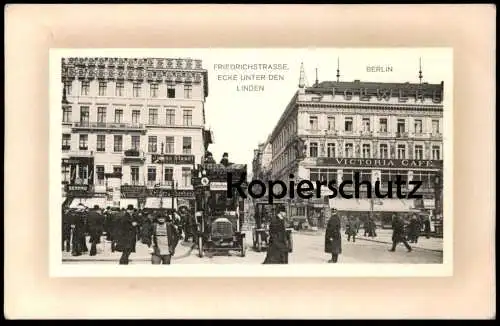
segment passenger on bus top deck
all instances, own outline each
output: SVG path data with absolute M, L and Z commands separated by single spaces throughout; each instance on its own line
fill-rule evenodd
M 227 167 L 229 164 L 228 153 L 226 152 L 222 154 L 224 155 L 223 156 L 220 162 L 220 164 L 221 164 Z
M 207 151 L 205 157 L 204 163 L 209 164 L 214 164 L 216 163 L 211 152 Z

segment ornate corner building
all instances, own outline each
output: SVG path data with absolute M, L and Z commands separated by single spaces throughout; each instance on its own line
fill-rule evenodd
M 359 172 L 361 181 L 380 181 L 383 194 L 387 193 L 387 183 L 399 174 L 404 181 L 419 180 L 424 184 L 419 191 L 424 196 L 423 200 L 399 199 L 368 199 L 363 185 L 360 199 L 326 198 L 332 192 L 326 187 L 322 188 L 322 199 L 301 200 L 291 199 L 291 215 L 317 215 L 321 225 L 324 221 L 324 208 L 335 207 L 344 215 L 366 217 L 372 214 L 383 224 L 388 222 L 393 213 L 425 212 L 432 215 L 442 214 L 442 191 L 436 183 L 442 173 L 443 133 L 443 81 L 439 84 L 417 83 L 387 83 L 354 81 L 350 82 L 334 81 L 315 82 L 311 87 L 305 85 L 303 67 L 301 67 L 301 75 L 298 89 L 293 96 L 268 140 L 272 148 L 272 180 L 288 181 L 291 173 L 296 180 L 326 181 L 337 180 L 337 186 L 344 180 L 353 180 L 354 172 Z M 345 187 L 346 192 L 353 193 L 353 187 Z
M 191 171 L 195 164 L 199 164 L 213 138 L 212 132 L 205 129 L 205 100 L 208 95 L 208 77 L 201 61 L 188 58 L 79 58 L 63 58 L 61 72 L 63 88 L 62 115 L 62 180 L 65 196 L 73 198 L 86 198 L 86 205 L 90 205 L 90 199 L 102 206 L 125 206 L 131 202 L 134 206 L 179 207 L 181 201 L 190 201 L 194 196 L 191 184 Z M 118 188 L 119 198 L 113 195 Z M 119 179 L 111 185 L 111 179 Z

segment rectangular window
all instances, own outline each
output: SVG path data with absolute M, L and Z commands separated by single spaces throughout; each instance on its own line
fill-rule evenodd
M 121 176 L 122 172 L 122 167 L 120 166 L 113 166 L 113 173 L 116 174 L 120 174 Z
M 397 146 L 397 151 L 398 159 L 405 159 L 406 157 L 406 146 L 401 144 Z
M 168 167 L 164 169 L 164 181 L 168 182 L 172 182 L 173 180 L 173 168 Z
M 65 165 L 66 166 L 62 166 L 62 171 L 61 169 L 62 175 L 62 182 L 65 183 L 69 183 L 70 179 L 70 167 Z
M 124 83 L 123 81 L 119 81 L 117 82 L 116 83 L 115 96 L 120 97 L 124 96 Z
M 361 180 L 359 181 L 366 181 L 371 182 L 371 174 L 372 176 L 371 170 L 359 170 L 361 171 L 356 171 L 360 173 L 359 179 Z M 362 187 L 362 189 L 367 189 L 363 187 Z
M 166 136 L 165 143 L 165 153 L 168 154 L 173 154 L 175 151 L 174 137 L 170 136 Z
M 421 134 L 422 132 L 422 120 L 418 119 L 416 120 L 415 121 L 415 134 Z
M 183 113 L 183 124 L 186 126 L 191 126 L 192 124 L 192 110 L 184 110 Z
M 350 158 L 354 157 L 354 151 L 353 144 L 351 143 L 349 143 L 345 145 L 345 156 L 346 158 Z
M 62 121 L 65 122 L 71 122 L 72 118 L 71 120 L 72 108 L 70 107 L 64 107 L 63 110 L 63 117 Z
M 150 108 L 149 111 L 149 124 L 152 125 L 157 125 L 158 123 L 158 109 L 154 108 Z
M 97 135 L 97 142 L 96 151 L 99 152 L 105 152 L 106 145 L 105 144 L 106 135 Z
M 88 184 L 88 179 L 89 175 L 88 166 L 84 165 L 83 166 L 79 166 L 78 171 L 78 181 L 82 183 L 83 184 Z
M 343 170 L 342 177 L 342 181 L 348 181 L 353 182 L 353 170 L 351 170 L 345 169 L 347 170 Z
M 133 135 L 135 136 L 131 136 L 131 148 L 134 150 L 140 150 L 140 136 Z
M 115 113 L 114 122 L 117 123 L 122 123 L 123 119 L 123 110 L 121 109 L 115 109 Z
M 440 133 L 439 124 L 439 120 L 432 120 L 432 133 L 435 135 Z
M 84 106 L 80 107 L 80 122 L 82 126 L 88 125 L 89 121 L 89 107 L 87 106 Z
M 89 81 L 82 81 L 81 84 L 81 95 L 84 96 L 88 96 L 89 93 L 90 83 Z
M 440 146 L 432 146 L 432 159 L 435 160 L 439 160 L 441 159 L 440 150 Z
M 152 98 L 154 98 L 158 97 L 158 85 L 157 83 L 154 83 L 150 84 L 150 93 Z
M 166 124 L 169 125 L 175 125 L 175 109 L 167 109 L 166 112 Z
M 100 185 L 104 185 L 105 179 L 105 171 L 104 166 L 100 165 L 96 166 L 96 174 L 97 184 Z
M 79 143 L 79 149 L 82 150 L 88 150 L 88 135 L 84 134 L 80 134 Z
M 131 169 L 131 181 L 132 185 L 139 185 L 139 167 L 135 166 L 132 166 Z
M 318 143 L 314 142 L 310 143 L 310 157 L 318 157 Z
M 186 99 L 190 99 L 192 96 L 192 85 L 184 85 L 184 98 Z
M 132 123 L 136 124 L 139 123 L 140 123 L 140 110 L 133 110 L 132 113 Z
M 388 127 L 387 118 L 381 118 L 379 121 L 379 129 L 380 127 L 379 131 L 384 133 L 388 131 Z
M 362 127 L 363 132 L 369 132 L 370 130 L 370 119 L 368 118 L 363 118 L 362 121 Z
M 191 184 L 191 169 L 188 167 L 183 167 L 182 170 L 182 178 L 183 186 L 190 186 Z
M 192 140 L 192 138 L 190 137 L 183 137 L 183 154 L 191 154 Z
M 106 96 L 107 94 L 107 82 L 99 82 L 99 96 Z
M 389 158 L 388 145 L 386 144 L 381 144 L 380 147 L 380 158 L 384 159 L 388 159 Z
M 328 130 L 333 131 L 335 130 L 335 118 L 333 117 L 329 117 L 327 118 L 328 126 Z
M 335 143 L 328 143 L 327 146 L 327 156 L 331 158 L 335 157 L 336 146 Z
M 121 135 L 114 135 L 114 152 L 122 152 L 123 150 L 123 136 Z
M 66 82 L 65 85 L 66 95 L 69 96 L 71 95 L 72 91 L 72 82 L 70 81 L 71 82 Z
M 133 83 L 133 97 L 140 97 L 141 95 L 141 83 Z
M 318 117 L 314 116 L 312 116 L 309 118 L 310 128 L 312 130 L 317 130 L 319 128 L 318 123 Z
M 63 151 L 67 151 L 71 149 L 71 134 L 63 134 L 62 137 L 62 149 Z
M 372 147 L 368 144 L 363 144 L 362 147 L 362 157 L 365 158 L 370 158 L 371 156 L 371 152 L 370 147 Z
M 352 117 L 348 117 L 346 118 L 345 119 L 345 129 L 343 129 L 347 132 L 352 132 L 353 130 L 353 119 Z
M 98 107 L 97 118 L 97 122 L 100 123 L 105 123 L 106 121 L 106 107 Z
M 401 134 L 402 133 L 404 133 L 406 128 L 405 127 L 405 120 L 403 119 L 398 119 L 397 122 L 397 132 Z
M 415 145 L 415 159 L 420 160 L 424 159 L 423 158 L 423 146 L 421 145 Z
M 175 98 L 175 85 L 170 84 L 168 85 L 167 86 L 167 98 Z
M 147 177 L 148 182 L 148 186 L 154 186 L 156 183 L 156 167 L 148 167 Z
M 157 151 L 157 136 L 149 136 L 148 139 L 148 152 L 151 153 L 156 153 Z

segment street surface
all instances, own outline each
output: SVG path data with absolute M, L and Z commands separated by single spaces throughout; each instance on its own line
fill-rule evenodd
M 421 237 L 418 244 L 410 244 L 413 248 L 412 252 L 408 252 L 403 244 L 398 244 L 395 252 L 389 252 L 390 246 L 390 230 L 379 230 L 377 238 L 357 238 L 355 242 L 348 242 L 346 236 L 342 234 L 342 253 L 339 257 L 339 263 L 391 263 L 414 264 L 431 264 L 442 263 L 443 259 L 442 246 L 442 239 L 427 239 Z M 180 242 L 176 250 L 176 254 L 172 260 L 172 264 L 261 264 L 264 260 L 266 252 L 255 252 L 252 248 L 252 234 L 247 230 L 246 235 L 247 249 L 245 257 L 240 257 L 238 252 L 231 252 L 229 256 L 224 254 L 207 257 L 199 258 L 197 248 L 192 249 L 192 244 L 187 242 Z M 293 233 L 293 251 L 289 256 L 289 264 L 311 264 L 326 263 L 331 257 L 324 252 L 324 232 L 320 231 L 313 232 L 301 231 Z M 69 263 L 118 264 L 121 253 L 117 252 L 111 253 L 109 242 L 103 241 L 98 246 L 98 252 L 96 256 L 90 256 L 86 253 L 74 258 L 69 252 L 63 252 L 63 263 Z M 147 246 L 138 241 L 135 252 L 130 255 L 130 264 L 145 264 L 150 263 L 150 256 Z M 361 229 L 359 234 L 363 235 Z

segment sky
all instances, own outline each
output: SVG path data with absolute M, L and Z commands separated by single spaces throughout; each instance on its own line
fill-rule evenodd
M 316 78 L 316 68 L 319 82 L 329 80 L 336 80 L 337 60 L 340 64 L 340 81 L 394 82 L 418 82 L 419 58 L 421 59 L 424 82 L 433 83 L 445 82 L 445 100 L 447 90 L 451 90 L 453 62 L 451 49 L 443 48 L 351 48 L 260 49 L 244 48 L 224 49 L 220 48 L 202 49 L 77 49 L 78 56 L 150 57 L 189 57 L 193 59 L 201 59 L 203 68 L 208 70 L 209 93 L 205 104 L 206 124 L 214 133 L 214 143 L 209 148 L 218 162 L 224 152 L 228 152 L 230 160 L 235 163 L 248 164 L 250 173 L 254 150 L 260 142 L 264 142 L 275 126 L 298 87 L 301 62 L 304 66 L 307 81 L 311 86 Z M 286 64 L 289 70 L 224 70 L 216 69 L 219 64 Z M 220 80 L 223 75 L 237 75 L 238 79 L 243 75 L 266 75 L 266 80 L 262 81 Z M 367 72 L 367 66 L 392 66 L 392 72 Z M 237 89 L 243 85 L 260 85 L 264 87 L 263 91 L 244 92 Z M 281 75 L 280 80 L 267 80 L 269 75 Z

